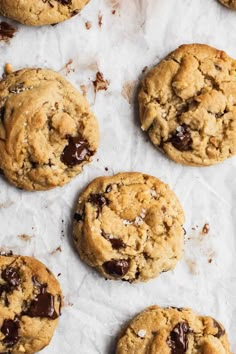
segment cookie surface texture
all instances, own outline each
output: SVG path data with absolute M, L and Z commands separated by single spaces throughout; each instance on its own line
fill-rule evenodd
M 203 44 L 193 44 L 182 46 L 170 54 L 148 73 L 142 82 L 139 94 L 140 116 L 142 129 L 148 132 L 151 141 L 177 163 L 196 166 L 204 166 L 216 164 L 236 154 L 236 61 L 231 58 L 224 52 Z
M 11 74 L 0 82 L 0 168 L 7 179 L 17 187 L 28 190 L 45 190 L 64 185 L 82 171 L 83 166 L 89 162 L 97 149 L 99 137 L 97 120 L 90 111 L 86 100 L 71 84 L 58 74 L 50 70 L 32 69 L 26 69 Z
M 106 279 L 121 279 L 131 282 L 146 281 L 159 275 L 159 273 L 173 269 L 182 255 L 183 243 L 183 233 L 184 213 L 177 198 L 167 185 L 156 178 L 148 175 L 134 172 L 130 173 L 121 173 L 111 177 L 100 177 L 92 181 L 79 198 L 74 217 L 73 234 L 75 245 L 82 259 L 91 266 L 96 268 Z
M 62 299 L 62 295 L 59 283 L 52 274 L 42 263 L 35 259 L 30 257 L 16 256 L 0 256 L 0 353 L 20 354 L 23 353 L 28 354 L 32 354 L 39 351 L 49 344 L 58 323 Z
M 169 308 L 163 309 L 156 306 L 152 306 L 144 311 L 131 321 L 127 328 L 120 338 L 118 342 L 116 354 L 194 354 L 232 354 L 230 350 L 228 339 L 223 326 L 217 321 L 210 317 L 199 316 L 189 309 L 181 309 Z
M 236 10 L 236 0 L 219 0 L 220 3 L 229 8 L 234 9 Z
M 88 0 L 26 0 L 5 0 L 0 2 L 0 14 L 27 25 L 38 26 L 50 24 L 55 24 L 61 22 L 70 18 L 79 13 L 82 8 L 90 1 Z

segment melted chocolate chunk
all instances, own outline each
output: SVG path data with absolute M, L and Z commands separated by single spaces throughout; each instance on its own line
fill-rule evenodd
M 5 338 L 3 339 L 4 345 L 5 343 L 7 347 L 12 347 L 18 342 L 19 338 L 18 332 L 19 328 L 19 322 L 17 318 L 14 319 L 16 320 L 7 319 L 9 320 L 4 320 L 3 324 L 1 328 L 1 332 L 5 335 Z
M 88 158 L 94 153 L 89 149 L 89 144 L 84 140 L 82 136 L 78 135 L 80 136 L 74 137 L 69 137 L 68 144 L 64 149 L 64 150 L 61 156 L 61 161 L 66 165 L 70 167 L 80 164 L 84 161 L 89 159 Z
M 103 264 L 104 269 L 106 273 L 115 277 L 122 277 L 128 272 L 129 268 L 129 261 L 124 259 L 117 260 L 113 259 L 115 260 L 108 261 Z
M 5 22 L 0 22 L 0 40 L 8 41 L 9 39 L 13 38 L 16 31 L 16 29 L 14 27 L 9 24 Z
M 13 252 L 11 251 L 6 252 L 2 251 L 1 253 L 0 251 L 0 256 L 6 256 L 6 257 L 14 255 L 13 254 Z
M 74 220 L 78 222 L 85 220 L 84 219 L 84 215 L 82 211 L 79 211 L 75 213 L 74 216 Z
M 122 240 L 121 239 L 117 239 L 113 238 L 111 239 L 109 239 L 109 240 L 111 244 L 114 249 L 118 249 L 125 248 L 126 246 Z
M 185 124 L 183 124 L 177 128 L 176 131 L 169 140 L 176 149 L 180 151 L 186 151 L 191 150 L 192 146 L 192 140 L 190 128 Z
M 58 316 L 54 308 L 54 296 L 51 294 L 47 292 L 43 293 L 41 293 L 37 295 L 35 299 L 31 302 L 29 309 L 25 312 L 23 314 L 28 316 L 31 317 L 39 317 L 43 318 L 46 317 L 52 319 L 56 319 Z
M 7 282 L 9 286 L 13 289 L 19 286 L 21 282 L 21 278 L 19 272 L 19 270 L 13 267 L 7 267 L 7 268 L 3 270 L 2 274 L 2 278 Z
M 168 346 L 172 349 L 171 354 L 185 354 L 188 348 L 188 335 L 191 331 L 189 326 L 187 322 L 181 322 L 176 325 L 171 332 L 169 337 L 167 341 Z
M 97 206 L 101 209 L 106 205 L 108 204 L 108 200 L 105 198 L 103 194 L 91 194 L 88 200 L 88 202 L 92 203 L 92 204 Z
M 219 338 L 223 336 L 224 334 L 225 336 L 225 331 L 219 323 L 215 320 L 213 321 L 214 325 L 214 328 L 215 326 L 218 330 L 217 334 L 213 335 L 217 338 Z

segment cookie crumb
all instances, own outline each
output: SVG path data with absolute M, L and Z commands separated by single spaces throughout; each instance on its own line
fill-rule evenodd
M 210 230 L 210 227 L 208 223 L 205 223 L 205 224 L 202 229 L 201 234 L 204 235 L 208 234 Z
M 58 246 L 56 249 L 49 253 L 52 255 L 57 253 L 58 252 L 62 252 L 62 250 L 61 246 Z
M 116 14 L 116 10 L 112 10 L 112 15 L 115 15 Z
M 213 260 L 210 258 L 209 260 L 208 258 L 208 263 L 211 264 Z
M 98 16 L 98 26 L 101 27 L 103 23 L 102 20 L 103 22 L 103 17 L 100 13 Z
M 85 28 L 88 30 L 90 30 L 92 26 L 92 23 L 90 21 L 86 21 L 85 24 Z
M 126 81 L 128 82 L 124 83 L 121 94 L 122 94 L 123 97 L 127 100 L 130 105 L 131 103 L 133 98 L 134 88 L 136 81 Z
M 30 236 L 25 234 L 21 234 L 21 235 L 16 236 L 21 239 L 23 241 L 27 242 L 28 241 L 32 241 L 30 240 L 34 237 L 32 236 Z
M 137 335 L 141 338 L 145 338 L 146 334 L 146 330 L 142 329 L 138 331 Z
M 87 86 L 85 85 L 80 85 L 81 90 L 84 97 L 86 97 L 87 93 Z
M 105 91 L 107 90 L 110 83 L 108 80 L 105 80 L 103 75 L 99 70 L 96 74 L 96 78 L 93 82 L 95 93 L 101 90 L 105 90 Z

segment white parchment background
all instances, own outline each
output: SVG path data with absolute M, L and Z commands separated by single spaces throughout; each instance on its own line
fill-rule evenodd
M 65 297 L 65 305 L 58 329 L 50 345 L 42 352 L 49 354 L 82 354 L 113 354 L 117 335 L 122 325 L 147 306 L 152 305 L 190 307 L 202 314 L 214 316 L 224 324 L 229 334 L 233 352 L 236 353 L 236 275 L 235 271 L 236 255 L 236 213 L 235 209 L 236 187 L 236 158 L 211 168 L 192 168 L 180 166 L 170 161 L 159 153 L 140 130 L 135 105 L 122 95 L 123 88 L 139 79 L 143 68 L 155 64 L 170 51 L 182 43 L 200 42 L 209 44 L 227 51 L 232 56 L 236 57 L 236 13 L 220 6 L 216 0 L 92 0 L 80 15 L 62 24 L 40 28 L 30 28 L 14 23 L 19 30 L 9 44 L 0 43 L 0 68 L 8 61 L 17 69 L 34 66 L 51 68 L 60 72 L 78 88 L 82 85 L 87 86 L 87 97 L 99 120 L 101 133 L 101 145 L 93 163 L 86 167 L 83 174 L 74 179 L 69 185 L 48 192 L 30 193 L 17 190 L 0 179 L 0 245 L 2 249 L 36 257 L 48 265 L 56 275 L 61 272 L 60 280 Z M 145 284 L 133 285 L 123 282 L 106 281 L 81 262 L 71 245 L 71 216 L 75 201 L 79 193 L 94 177 L 129 170 L 148 173 L 159 177 L 174 189 L 181 201 L 186 213 L 186 231 L 185 255 L 174 271 L 165 273 L 158 278 Z M 108 90 L 99 92 L 94 96 L 92 80 L 99 69 L 110 82 Z M 201 237 L 201 229 L 205 223 L 210 223 L 210 233 Z M 29 242 L 18 237 L 23 233 L 33 237 Z M 70 73 L 62 67 L 72 58 L 72 63 L 69 67 Z M 85 28 L 86 20 L 92 23 L 90 31 Z M 102 16 L 102 27 L 98 26 L 98 14 Z M 59 245 L 62 251 L 53 252 Z

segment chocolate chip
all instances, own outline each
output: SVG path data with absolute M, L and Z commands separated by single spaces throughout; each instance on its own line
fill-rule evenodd
M 79 222 L 84 220 L 84 215 L 82 211 L 79 211 L 75 213 L 73 218 L 74 218 L 75 221 Z
M 129 268 L 129 261 L 124 259 L 117 260 L 113 259 L 113 260 L 105 262 L 103 265 L 104 269 L 106 273 L 115 277 L 122 277 L 128 272 Z
M 191 150 L 193 140 L 192 140 L 190 128 L 185 124 L 183 124 L 178 127 L 177 127 L 176 131 L 169 140 L 176 149 L 180 151 L 186 151 Z
M 5 107 L 4 106 L 0 108 L 0 120 L 3 120 L 5 112 Z
M 3 270 L 1 277 L 2 275 L 2 277 L 8 284 L 12 289 L 17 287 L 19 286 L 21 282 L 21 278 L 19 272 L 19 270 L 13 267 L 7 267 L 7 268 Z
M 110 183 L 106 188 L 105 192 L 108 193 L 110 193 L 112 189 L 112 185 Z
M 222 337 L 225 333 L 225 331 L 219 323 L 215 320 L 213 321 L 214 327 L 216 327 L 218 330 L 217 334 L 213 335 L 217 338 L 218 338 Z
M 172 349 L 171 354 L 185 354 L 188 348 L 188 335 L 191 331 L 189 326 L 187 322 L 181 322 L 176 325 L 171 332 L 169 337 L 167 341 L 168 346 Z
M 88 201 L 88 202 L 92 203 L 92 204 L 97 206 L 101 209 L 106 205 L 108 204 L 108 200 L 105 198 L 103 194 L 90 194 Z
M 5 335 L 5 338 L 3 340 L 4 344 L 8 347 L 12 347 L 18 342 L 19 338 L 18 332 L 19 328 L 19 322 L 17 318 L 13 319 L 15 320 L 7 319 L 5 319 L 1 328 L 1 332 Z
M 84 161 L 89 159 L 90 156 L 94 153 L 90 150 L 89 145 L 83 138 L 80 134 L 79 136 L 75 137 L 69 137 L 68 140 L 68 145 L 65 147 L 63 152 L 61 156 L 61 161 L 66 165 L 70 167 L 80 164 Z
M 31 317 L 38 317 L 42 318 L 46 317 L 52 319 L 56 319 L 58 316 L 54 308 L 54 296 L 51 294 L 47 292 L 43 293 L 41 293 L 37 295 L 35 299 L 31 302 L 29 309 L 23 313 L 25 315 Z
M 111 244 L 114 249 L 118 249 L 125 248 L 126 246 L 122 240 L 121 239 L 111 238 L 109 240 Z

